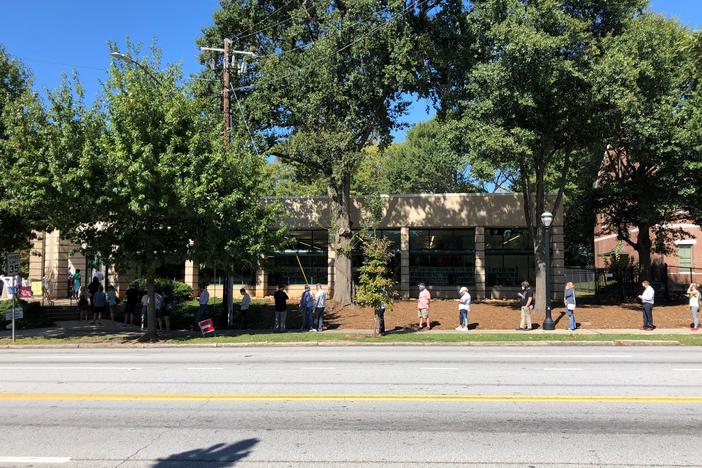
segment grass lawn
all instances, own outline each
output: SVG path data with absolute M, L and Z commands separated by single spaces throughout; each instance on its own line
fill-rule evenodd
M 288 333 L 266 333 L 211 337 L 185 336 L 163 339 L 158 342 L 165 345 L 177 345 L 181 344 L 200 345 L 232 343 L 237 344 L 300 343 L 314 344 L 318 343 L 389 344 L 401 343 L 420 344 L 508 343 L 529 342 L 608 342 L 631 341 L 670 342 L 676 344 L 698 346 L 702 345 L 702 335 L 652 335 L 618 334 L 585 335 L 511 334 L 418 334 L 414 333 L 400 334 L 392 334 L 382 337 L 363 336 L 340 334 L 298 333 L 290 332 Z M 107 346 L 137 344 L 134 340 L 127 340 L 118 335 L 60 338 L 51 338 L 39 337 L 18 339 L 16 345 L 70 345 L 102 343 Z M 0 345 L 11 345 L 10 339 L 0 339 Z

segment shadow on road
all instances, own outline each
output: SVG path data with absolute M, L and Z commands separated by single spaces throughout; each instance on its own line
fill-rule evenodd
M 171 455 L 167 458 L 158 460 L 153 466 L 154 468 L 187 467 L 192 466 L 225 467 L 234 466 L 238 460 L 245 458 L 251 453 L 251 449 L 259 442 L 259 439 L 253 438 L 243 440 L 230 444 L 221 443 L 213 445 L 207 448 L 195 449 Z

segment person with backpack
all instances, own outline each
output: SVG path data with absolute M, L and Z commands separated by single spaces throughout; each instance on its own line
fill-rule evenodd
M 520 300 L 520 310 L 521 314 L 520 325 L 517 330 L 527 331 L 532 330 L 531 312 L 534 307 L 534 297 L 533 292 L 528 281 L 523 281 L 521 284 L 522 292 L 517 293 Z
M 301 330 L 317 331 L 313 325 L 313 319 L 312 312 L 315 305 L 315 301 L 310 289 L 310 286 L 306 284 L 304 288 L 304 291 L 300 299 L 299 308 L 303 316 L 303 320 Z

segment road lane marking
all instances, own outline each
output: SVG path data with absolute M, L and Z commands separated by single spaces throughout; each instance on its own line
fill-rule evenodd
M 674 371 L 686 371 L 684 372 L 693 371 L 702 371 L 702 368 L 675 368 Z
M 493 355 L 486 354 L 487 357 L 496 357 L 503 358 L 522 359 L 545 358 L 572 359 L 573 358 L 605 358 L 609 359 L 616 358 L 632 358 L 634 355 L 623 355 L 613 354 L 609 355 L 603 354 L 574 354 L 570 355 L 556 354 L 535 354 L 513 355 L 509 354 Z
M 547 371 L 580 371 L 583 369 L 581 368 L 545 368 L 542 370 Z
M 337 368 L 333 367 L 303 367 L 299 369 L 302 370 L 334 370 Z
M 0 463 L 23 464 L 62 464 L 67 463 L 71 461 L 71 457 L 10 457 L 0 456 Z
M 440 370 L 438 371 L 447 370 L 458 370 L 458 368 L 452 367 L 423 367 L 425 368 L 420 368 L 420 370 Z
M 190 367 L 186 369 L 189 370 L 222 370 L 225 368 L 217 367 Z
M 0 393 L 0 401 L 161 401 L 310 401 L 343 401 L 398 402 L 407 401 L 430 402 L 474 402 L 481 403 L 523 402 L 546 403 L 629 403 L 698 404 L 702 405 L 702 395 L 553 395 L 525 394 L 257 394 L 253 393 L 229 394 L 127 394 L 89 393 Z
M 82 366 L 17 366 L 5 366 L 0 368 L 0 370 L 141 370 L 144 368 L 136 367 L 116 367 L 94 366 L 92 367 Z

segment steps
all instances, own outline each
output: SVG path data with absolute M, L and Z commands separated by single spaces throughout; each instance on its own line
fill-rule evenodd
M 58 306 L 45 306 L 43 310 L 47 317 L 52 321 L 79 320 L 79 311 L 77 306 L 73 306 L 63 305 Z

